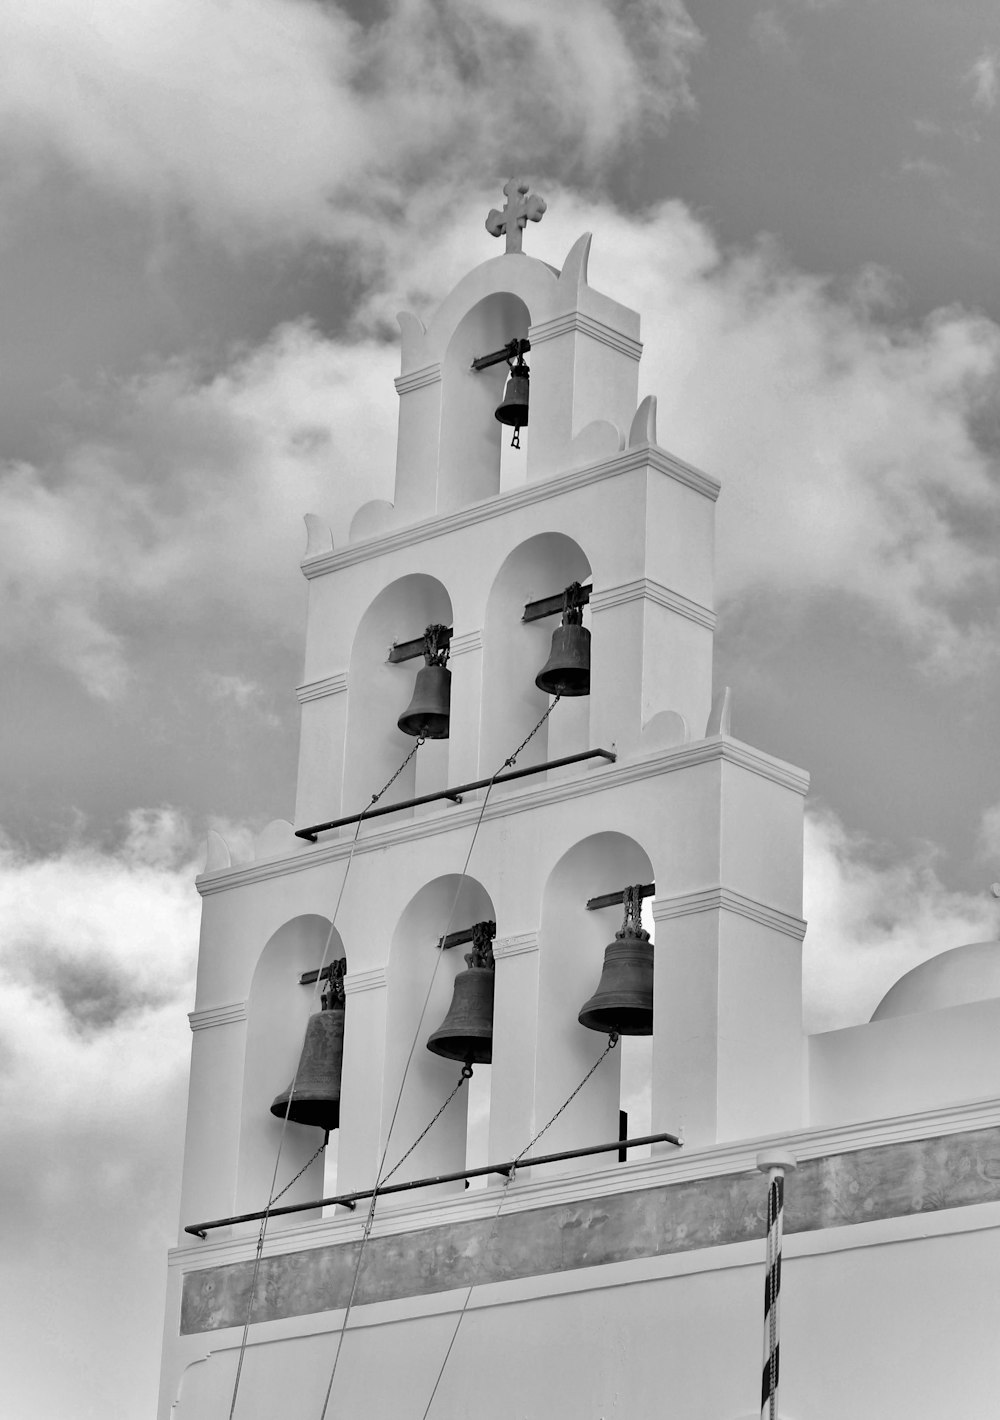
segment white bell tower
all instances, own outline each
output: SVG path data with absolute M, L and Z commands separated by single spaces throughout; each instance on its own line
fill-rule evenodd
M 201 1237 L 183 1231 L 171 1261 L 160 1416 L 225 1420 L 238 1371 L 237 1418 L 318 1416 L 336 1353 L 330 1414 L 420 1420 L 465 1294 L 484 1286 L 430 1415 L 466 1415 L 470 1374 L 480 1376 L 476 1416 L 614 1414 L 608 1379 L 580 1334 L 560 1352 L 557 1338 L 587 1322 L 614 1332 L 617 1301 L 594 1278 L 622 1267 L 653 1277 L 659 1250 L 607 1218 L 678 1178 L 697 1151 L 804 1125 L 800 975 L 803 772 L 732 738 L 728 693 L 713 694 L 713 525 L 719 482 L 668 453 L 657 441 L 655 398 L 638 399 L 639 315 L 587 284 L 589 234 L 576 241 L 559 270 L 521 251 L 523 228 L 545 211 L 524 183 L 511 182 L 486 227 L 507 246 L 463 278 L 427 323 L 403 314 L 395 502 L 362 506 L 342 547 L 314 517 L 302 570 L 310 585 L 295 822 L 269 825 L 251 863 L 236 863 L 217 837 L 199 885 L 204 901 L 181 1224 L 218 1223 Z M 655 930 L 650 1090 L 651 1132 L 682 1132 L 685 1146 L 620 1163 L 616 1152 L 570 1159 L 467 1191 L 460 1180 L 380 1198 L 356 1275 L 368 1202 L 270 1216 L 258 1256 L 260 1220 L 243 1222 L 304 1167 L 281 1207 L 324 1197 L 320 1131 L 274 1118 L 268 1106 L 294 1073 L 307 1017 L 319 1004 L 299 977 L 346 955 L 346 1016 L 336 1194 L 368 1191 L 416 1140 L 455 1085 L 461 1066 L 424 1048 L 447 1011 L 464 950 L 439 950 L 443 934 L 495 922 L 492 1065 L 474 1069 L 488 1084 L 488 1159 L 511 1160 L 546 1124 L 545 1152 L 573 1151 L 619 1139 L 620 1051 L 612 1051 L 563 1109 L 608 1042 L 577 1021 L 621 921 L 623 889 L 647 887 Z M 420 745 L 397 728 L 421 660 L 403 655 L 434 624 L 449 631 L 449 736 Z M 551 701 L 535 684 L 568 586 L 584 588 L 583 621 L 591 636 L 590 694 L 563 698 L 532 736 Z M 468 1166 L 469 1090 L 462 1088 L 394 1175 L 395 1182 L 460 1172 Z M 530 365 L 529 415 L 516 465 L 500 458 L 508 430 L 496 420 L 509 361 L 482 362 L 515 344 Z M 528 1406 L 513 1357 L 529 1335 L 561 1357 L 558 1409 L 540 1381 Z M 552 1218 L 584 1200 L 590 1222 L 573 1238 Z M 530 734 L 515 767 L 532 773 L 487 784 Z M 655 1385 L 655 1353 L 635 1372 L 640 1395 Z M 591 898 L 618 895 L 618 905 L 588 910 Z

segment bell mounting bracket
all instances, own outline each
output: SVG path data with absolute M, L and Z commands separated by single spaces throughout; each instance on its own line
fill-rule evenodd
M 586 901 L 586 910 L 591 911 L 613 906 L 623 905 L 625 898 L 625 888 L 617 892 L 596 896 Z M 640 885 L 640 898 L 645 898 L 653 896 L 655 891 L 655 883 Z
M 477 928 L 490 941 L 495 940 L 496 930 L 496 921 L 484 921 L 465 929 L 442 936 L 437 943 L 437 947 L 442 950 L 447 950 L 456 946 L 471 943 L 476 939 Z
M 479 357 L 474 358 L 471 364 L 471 369 L 479 371 L 504 362 L 510 363 L 522 360 L 524 354 L 531 349 L 530 342 L 526 339 L 513 339 L 500 349 Z
M 387 658 L 388 664 L 399 664 L 425 655 L 426 633 L 418 637 L 404 642 L 394 642 L 389 651 Z M 453 634 L 453 628 L 445 627 L 440 630 L 438 638 L 438 644 L 441 649 L 448 648 Z
M 525 604 L 522 622 L 527 623 L 563 613 L 566 605 L 567 595 L 570 589 L 568 588 L 557 594 L 539 599 Z M 573 599 L 575 608 L 580 609 L 589 603 L 592 592 L 592 585 L 582 585 L 574 583 L 570 585 L 576 589 Z

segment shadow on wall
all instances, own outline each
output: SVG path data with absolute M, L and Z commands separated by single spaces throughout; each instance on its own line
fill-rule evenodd
M 526 624 L 522 619 L 526 602 L 561 593 L 573 581 L 584 583 L 591 577 L 590 563 L 577 543 L 561 533 L 549 532 L 533 537 L 513 550 L 502 564 L 489 593 L 484 628 L 483 684 L 479 774 L 492 774 L 526 736 L 548 706 L 550 697 L 536 687 L 534 679 L 549 657 L 553 630 L 561 623 L 558 615 Z M 588 748 L 589 720 L 589 696 L 562 700 L 552 716 L 518 758 L 518 769 Z

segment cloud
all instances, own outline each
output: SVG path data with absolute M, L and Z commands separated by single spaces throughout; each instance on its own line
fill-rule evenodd
M 596 228 L 591 281 L 642 312 L 645 343 L 639 390 L 658 394 L 660 442 L 721 478 L 717 556 L 722 605 L 754 596 L 770 597 L 785 619 L 820 598 L 840 596 L 873 632 L 904 639 L 916 661 L 940 673 L 963 673 L 996 656 L 1000 489 L 996 435 L 1000 329 L 985 317 L 947 307 L 914 324 L 901 319 L 891 275 L 868 268 L 849 286 L 798 271 L 769 240 L 728 252 L 682 203 L 669 202 L 638 216 L 546 186 L 550 207 L 531 247 L 558 264 L 582 228 Z M 94 696 L 123 697 L 137 674 L 157 676 L 156 649 L 181 628 L 194 638 L 241 633 L 255 641 L 301 637 L 303 512 L 327 516 L 341 546 L 355 509 L 370 498 L 393 498 L 397 346 L 384 339 L 400 306 L 427 312 L 470 265 L 470 232 L 477 231 L 484 257 L 493 250 L 482 229 L 483 212 L 470 196 L 435 243 L 413 243 L 409 223 L 392 231 L 393 260 L 383 277 L 358 295 L 349 335 L 330 340 L 305 322 L 280 325 L 260 347 L 236 349 L 223 370 L 204 375 L 193 360 L 170 360 L 131 379 L 64 394 L 58 443 L 45 465 L 14 464 L 0 474 L 0 578 L 8 602 L 0 643 L 48 659 L 75 674 Z M 255 699 L 246 667 L 213 665 L 202 688 L 237 708 Z
M 951 947 L 996 936 L 996 907 L 986 892 L 971 894 L 946 889 L 937 872 L 938 852 L 929 844 L 911 858 L 894 857 L 887 846 L 848 829 L 832 811 L 818 807 L 807 810 L 805 834 L 804 914 L 809 924 L 803 956 L 803 992 L 806 1029 L 814 1032 L 867 1021 L 890 986 L 917 964 Z
M 79 833 L 48 857 L 29 854 L 5 837 L 0 845 L 0 1091 L 4 1120 L 4 1166 L 0 1173 L 0 1199 L 5 1217 L 18 1219 L 4 1240 L 8 1271 L 0 1322 L 9 1341 L 7 1375 L 11 1403 L 20 1414 L 55 1414 L 73 1399 L 59 1388 L 74 1384 L 83 1396 L 81 1414 L 120 1417 L 149 1411 L 153 1403 L 162 1316 L 163 1252 L 170 1242 L 177 1215 L 185 1088 L 190 1041 L 185 1014 L 193 1002 L 199 911 L 192 830 L 176 810 L 159 809 L 132 813 L 112 843 L 99 844 Z M 38 1367 L 36 1346 L 41 1304 L 66 1365 Z M 106 1366 L 105 1339 L 110 1333 L 125 1339 L 119 1364 Z M 58 1284 L 39 1292 L 38 1276 L 58 1277 Z
M 237 247 L 263 242 L 336 241 L 350 245 L 358 263 L 409 194 L 446 172 L 435 184 L 441 204 L 472 177 L 504 170 L 513 159 L 533 170 L 553 166 L 568 175 L 607 176 L 621 146 L 650 128 L 660 131 L 675 108 L 692 103 L 686 73 L 700 38 L 680 0 L 510 0 L 500 8 L 480 0 L 396 0 L 383 18 L 360 26 L 337 5 L 293 0 L 141 0 L 125 9 L 109 0 L 81 8 L 70 0 L 40 6 L 17 0 L 0 17 L 0 42 L 8 60 L 0 107 L 8 147 L 31 158 L 40 147 L 133 201 L 187 214 L 201 229 Z
M 963 76 L 963 84 L 971 89 L 971 100 L 976 107 L 985 113 L 991 113 L 995 110 L 1000 94 L 1000 51 L 991 46 L 981 51 Z

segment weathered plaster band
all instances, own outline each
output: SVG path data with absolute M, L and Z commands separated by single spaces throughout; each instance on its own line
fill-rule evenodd
M 245 1000 L 220 1006 L 205 1008 L 188 1013 L 190 1028 L 193 1031 L 245 1021 L 247 1017 L 247 1004 Z
M 656 899 L 652 905 L 652 915 L 655 923 L 703 912 L 724 910 L 771 928 L 798 941 L 804 940 L 807 925 L 804 920 L 723 887 L 719 886 L 698 892 L 679 895 L 675 897 Z
M 718 1246 L 764 1236 L 767 1189 L 754 1169 L 567 1203 L 368 1239 L 354 1297 L 356 1305 Z M 785 1186 L 785 1232 L 800 1233 L 1000 1201 L 1000 1126 L 980 1130 L 895 1143 L 806 1160 Z M 252 1321 L 266 1321 L 343 1308 L 351 1291 L 360 1241 L 263 1258 L 256 1286 Z M 181 1334 L 190 1334 L 241 1325 L 246 1315 L 253 1265 L 252 1260 L 187 1272 L 183 1284 Z
M 296 688 L 296 695 L 300 704 L 317 699 L 345 692 L 348 685 L 347 672 L 340 672 L 316 681 L 303 684 Z

